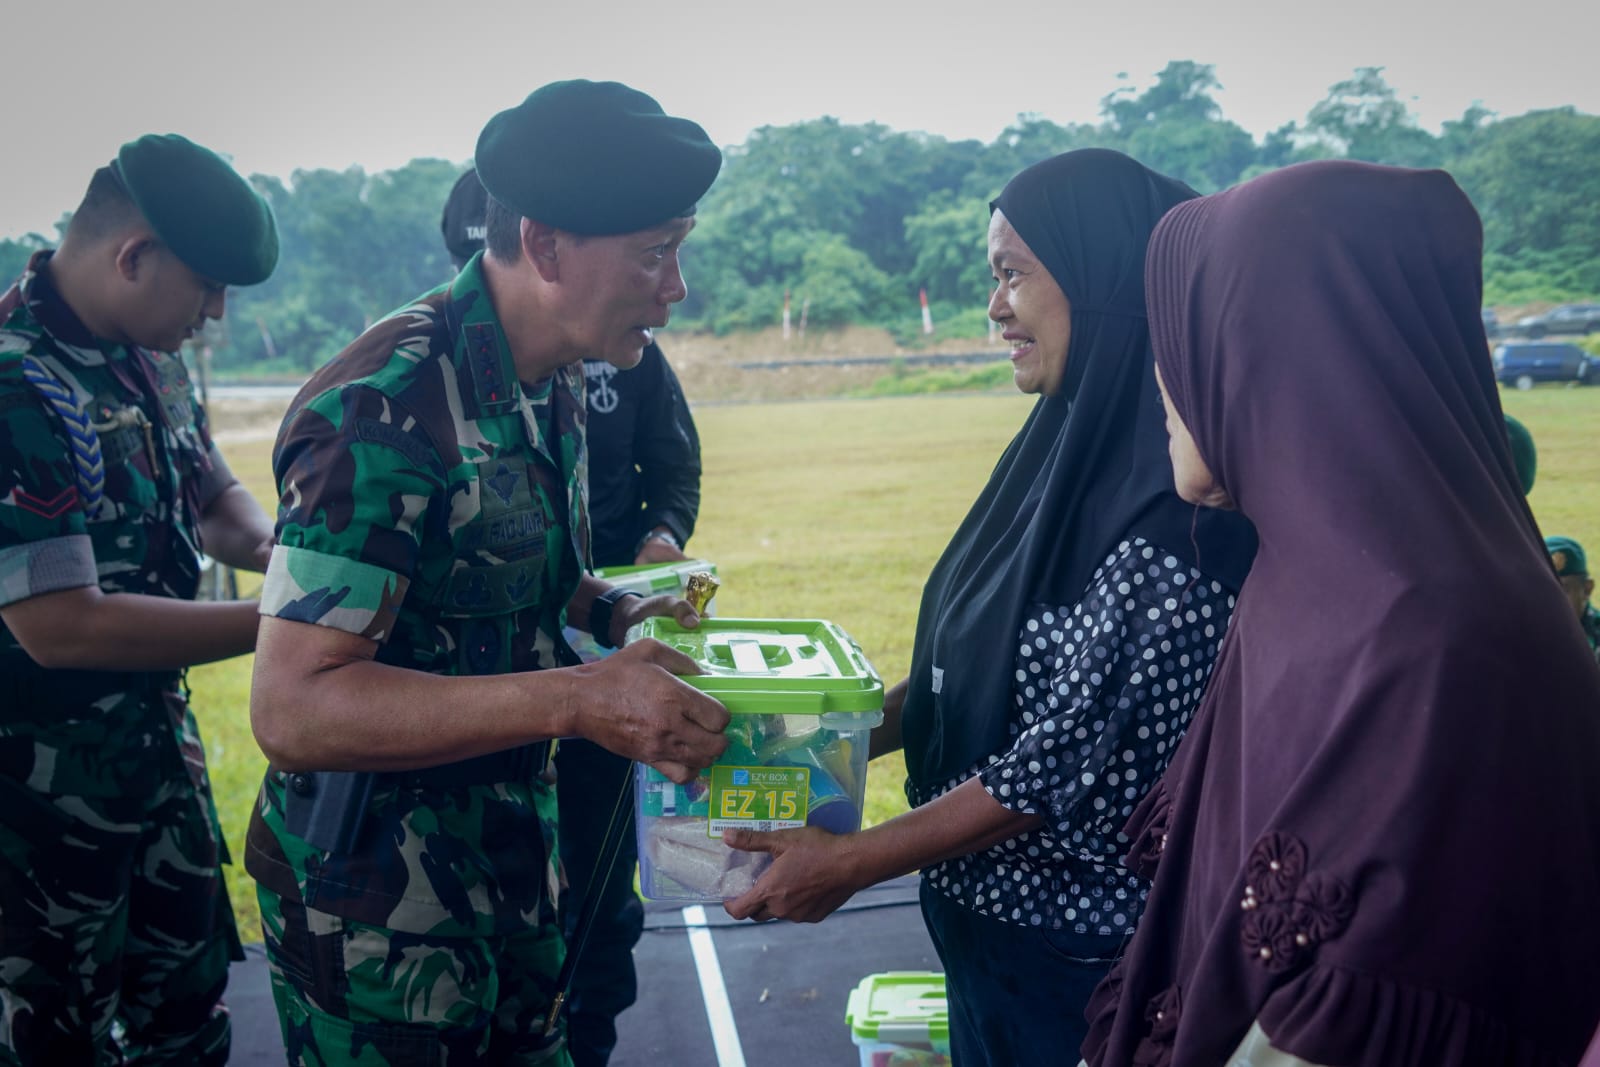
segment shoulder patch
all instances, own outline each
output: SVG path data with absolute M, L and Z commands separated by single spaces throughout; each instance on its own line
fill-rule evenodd
M 430 449 L 410 434 L 391 423 L 368 417 L 359 417 L 354 420 L 353 427 L 355 435 L 359 440 L 379 444 L 392 449 L 406 457 L 414 466 L 424 469 L 437 469 L 438 463 Z

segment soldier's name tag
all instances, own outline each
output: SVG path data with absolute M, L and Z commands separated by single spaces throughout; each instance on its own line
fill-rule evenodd
M 544 554 L 546 533 L 549 527 L 549 518 L 538 504 L 533 504 L 514 510 L 488 511 L 462 531 L 459 544 L 466 553 L 484 552 L 500 560 L 517 560 Z

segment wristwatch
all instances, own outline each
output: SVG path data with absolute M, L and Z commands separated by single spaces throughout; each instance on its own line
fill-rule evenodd
M 619 587 L 612 587 L 596 596 L 591 603 L 589 614 L 591 635 L 596 643 L 602 648 L 616 648 L 611 638 L 611 627 L 614 607 L 623 597 L 637 597 L 641 594 Z
M 673 548 L 682 551 L 682 544 L 674 533 L 668 529 L 659 527 L 651 530 L 642 537 L 636 546 L 635 552 L 636 556 L 650 540 L 659 540 L 668 544 Z

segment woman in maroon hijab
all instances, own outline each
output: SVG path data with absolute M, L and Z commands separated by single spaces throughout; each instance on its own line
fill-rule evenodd
M 1255 523 L 1261 543 L 1203 704 L 1170 769 L 1131 820 L 1132 862 L 1156 874 L 1146 912 L 1123 963 L 1094 995 L 1089 1064 L 1541 1065 L 1577 1065 L 1600 1016 L 1600 686 L 1517 483 L 1480 318 L 1481 223 L 1449 175 L 1328 161 L 1292 167 L 1173 209 L 1153 234 L 1146 268 L 1151 334 L 1167 402 L 1177 489 L 1190 502 L 1236 508 Z

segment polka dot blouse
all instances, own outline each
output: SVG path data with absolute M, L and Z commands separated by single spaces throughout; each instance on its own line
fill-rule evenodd
M 1006 921 L 1094 935 L 1119 935 L 1133 930 L 1148 884 L 1119 865 L 1129 843 L 1120 830 L 1138 801 L 1166 768 L 1198 702 L 1235 603 L 1223 586 L 1154 545 L 1135 538 L 1118 546 L 1097 571 L 1077 605 L 1032 604 L 1017 635 L 1010 748 L 914 800 L 923 804 L 977 774 L 995 800 L 1014 811 L 1045 816 L 1045 824 L 990 849 L 933 866 L 926 873 L 933 886 L 964 905 Z

